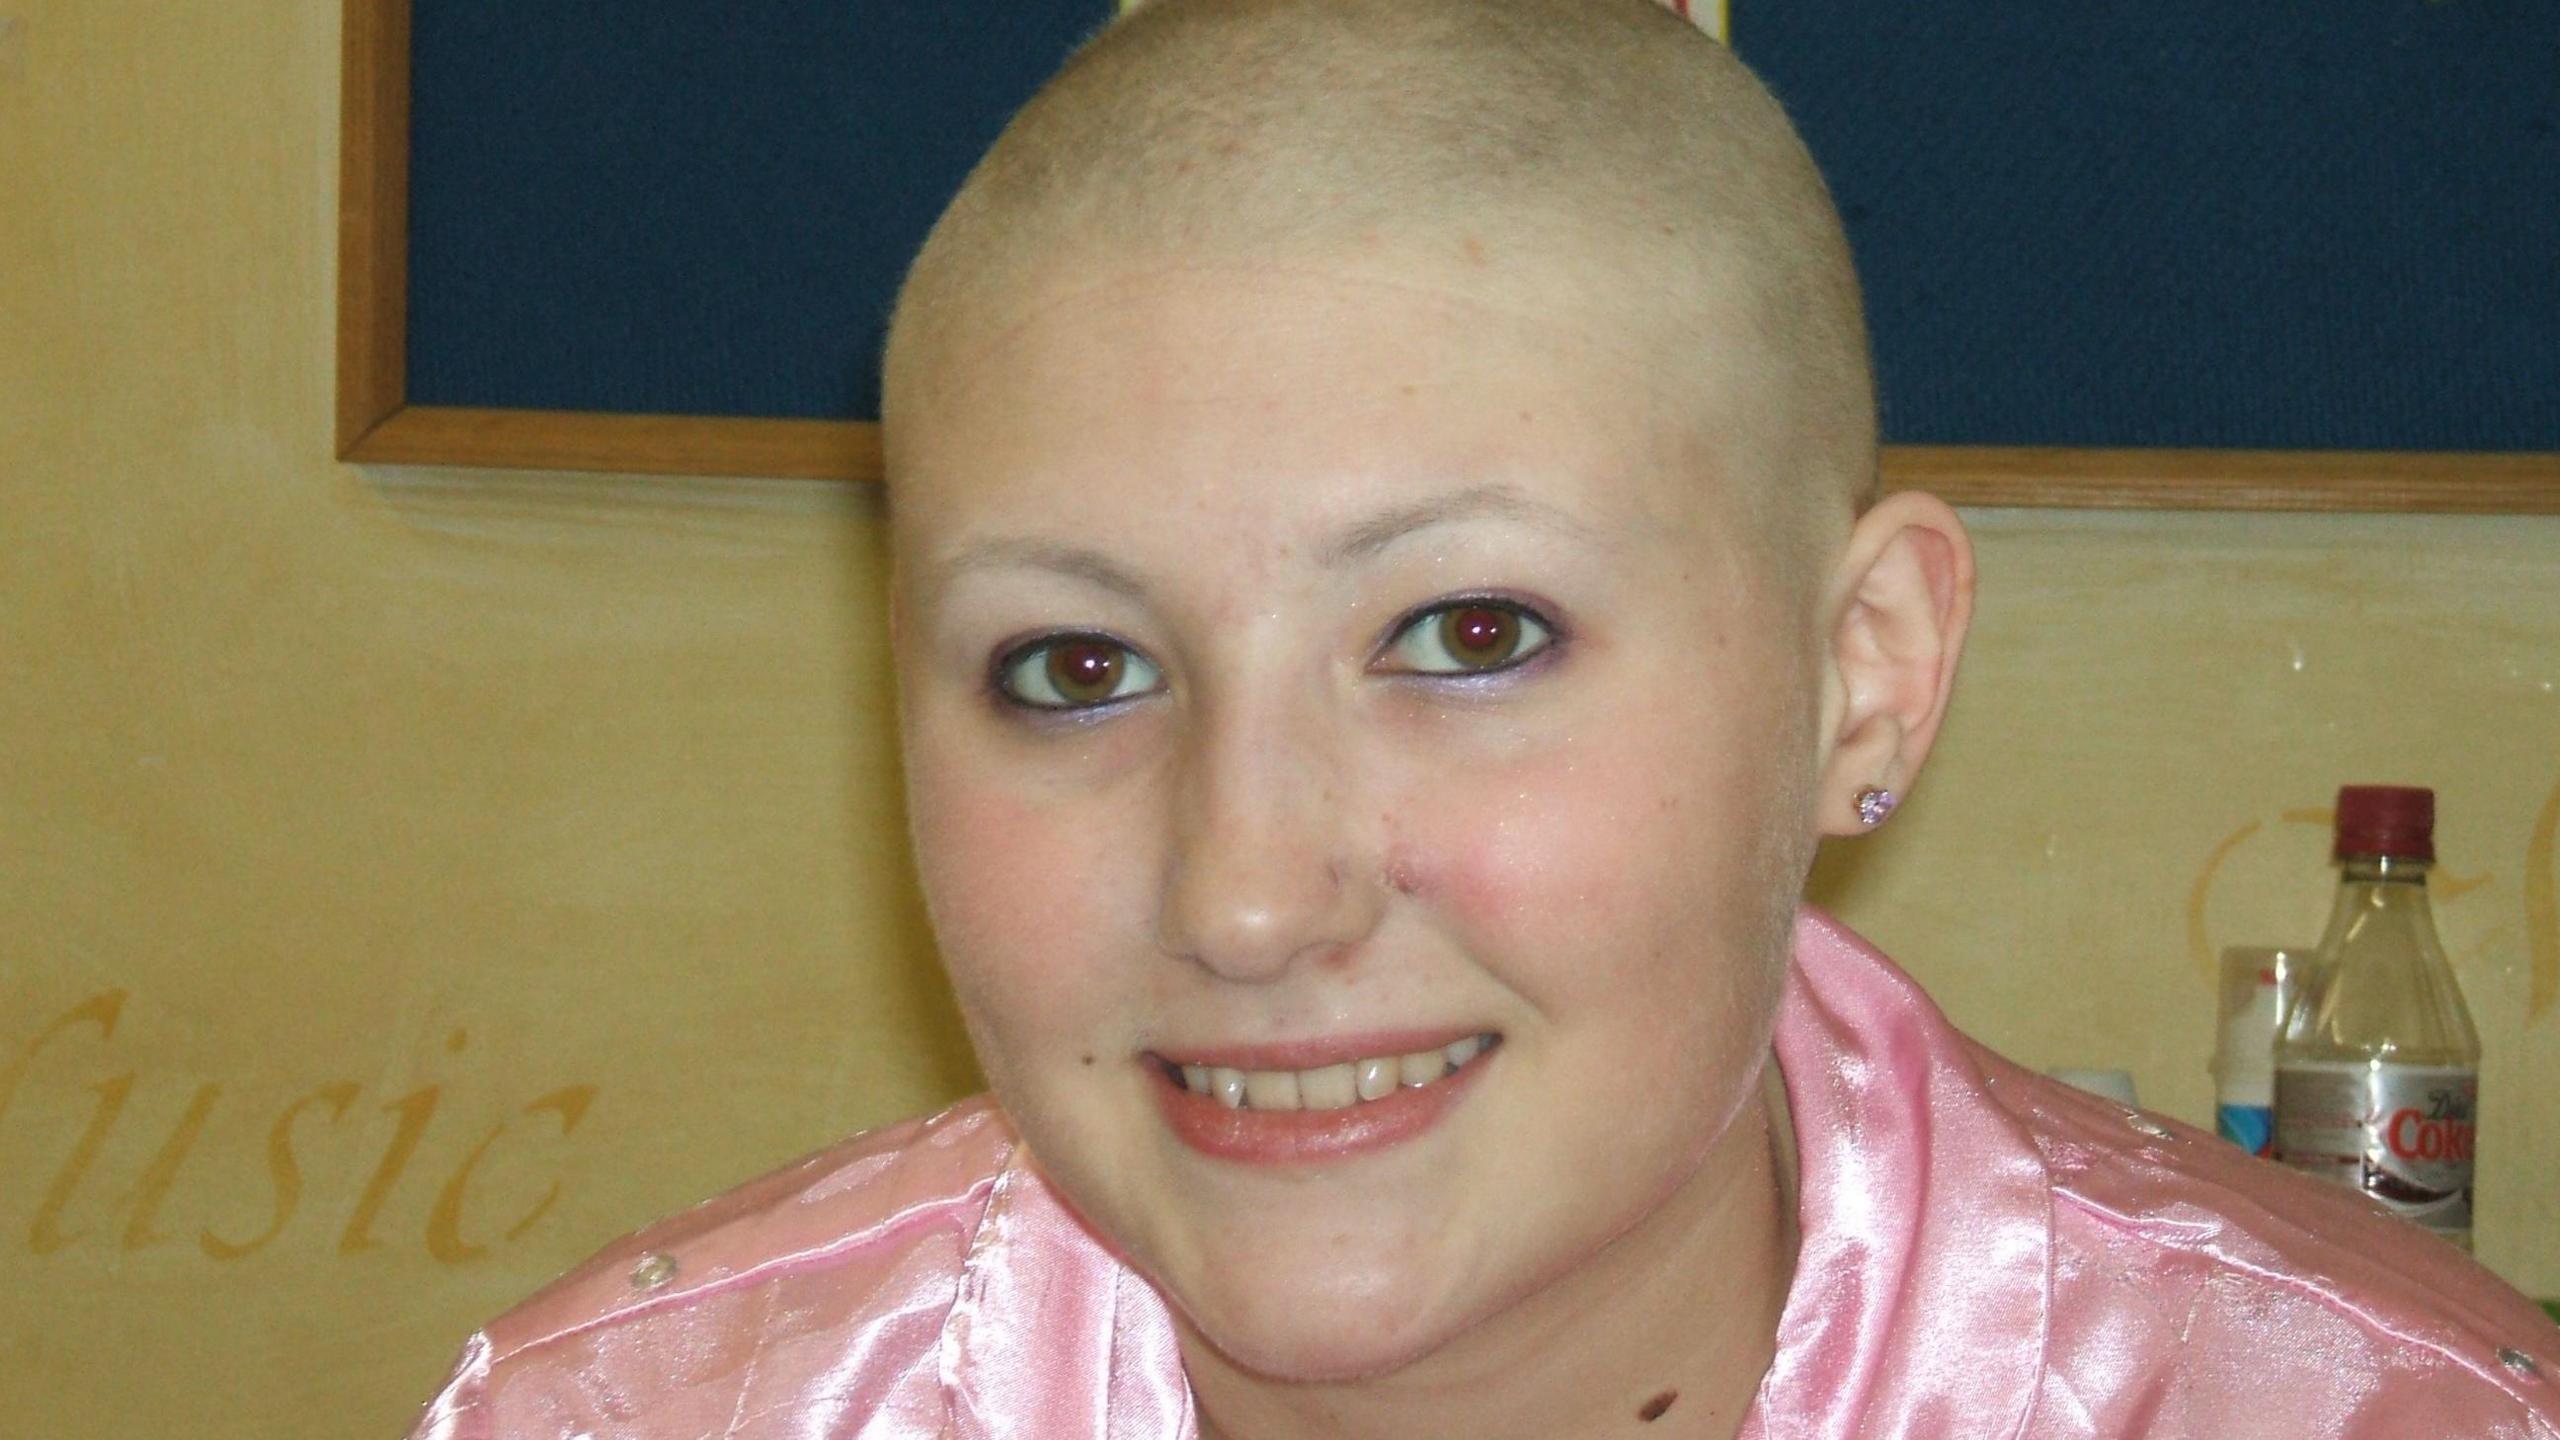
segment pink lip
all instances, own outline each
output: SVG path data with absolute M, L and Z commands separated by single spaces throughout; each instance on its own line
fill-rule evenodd
M 1429 1132 L 1470 1093 L 1480 1073 L 1499 1057 L 1498 1044 L 1462 1068 L 1427 1086 L 1400 1089 L 1385 1097 L 1330 1111 L 1229 1109 L 1213 1097 L 1188 1091 L 1160 1060 L 1143 1064 L 1160 1110 L 1177 1140 L 1209 1158 L 1260 1166 L 1290 1166 L 1339 1161 L 1392 1148 Z M 1314 1064 L 1250 1064 L 1233 1068 L 1305 1069 Z M 1238 1050 L 1223 1053 L 1264 1055 L 1268 1050 Z M 1320 1058 L 1316 1064 L 1341 1063 L 1338 1059 Z M 1363 1050 L 1360 1055 L 1375 1056 L 1388 1052 Z M 1431 1047 L 1416 1045 L 1405 1054 Z
M 1309 1070 L 1371 1058 L 1389 1058 L 1439 1049 L 1472 1036 L 1491 1032 L 1481 1029 L 1446 1028 L 1380 1032 L 1297 1041 L 1231 1045 L 1167 1046 L 1152 1052 L 1154 1057 L 1176 1065 L 1197 1065 L 1248 1070 Z

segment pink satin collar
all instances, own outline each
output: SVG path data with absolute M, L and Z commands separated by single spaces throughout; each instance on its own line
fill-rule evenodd
M 2046 1169 L 2031 1138 L 2006 1111 L 1986 1101 L 1984 1077 L 1932 1003 L 1877 954 L 1827 916 L 1808 910 L 1798 918 L 1796 958 L 1775 1031 L 1775 1050 L 1787 1091 L 1798 1151 L 1801 1248 L 1772 1366 L 1744 1434 L 1777 1440 L 1857 1435 L 2014 1436 L 2033 1401 L 2044 1354 L 2050 1297 L 2051 1204 Z

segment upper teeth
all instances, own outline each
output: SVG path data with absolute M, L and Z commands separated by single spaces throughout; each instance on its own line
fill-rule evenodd
M 1245 1070 L 1189 1064 L 1178 1067 L 1186 1090 L 1210 1096 L 1229 1108 L 1265 1110 L 1333 1110 L 1383 1098 L 1400 1088 L 1429 1085 L 1473 1060 L 1491 1044 L 1491 1036 L 1476 1035 L 1435 1050 L 1380 1057 L 1300 1071 Z

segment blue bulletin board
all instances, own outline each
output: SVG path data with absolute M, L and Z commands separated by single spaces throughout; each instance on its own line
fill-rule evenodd
M 763 0 L 753 5 L 647 0 L 416 0 L 414 28 L 408 363 L 412 399 L 431 404 L 837 419 L 874 418 L 884 314 L 907 262 L 947 200 L 1011 114 L 1110 13 L 1109 0 L 993 5 L 909 0 Z
M 2169 0 L 1910 6 L 1839 0 L 1731 0 L 1727 33 L 1798 119 L 1839 196 L 1868 286 L 1893 478 L 1983 503 L 2228 504 L 2560 510 L 2560 2 L 2538 0 Z M 940 206 L 1012 110 L 1109 14 L 1113 0 L 1032 0 L 996 7 L 871 0 L 721 6 L 694 0 L 348 0 L 349 142 L 340 445 L 351 458 L 859 476 L 875 468 L 876 354 L 895 281 Z
M 1793 113 L 1838 194 L 1868 288 L 1890 439 L 1938 444 L 2560 451 L 2560 4 L 2549 0 L 2103 0 L 2071 4 L 1880 5 L 1852 0 L 1735 0 L 1731 38 Z

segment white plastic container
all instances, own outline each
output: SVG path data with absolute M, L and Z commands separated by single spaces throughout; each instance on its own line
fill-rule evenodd
M 2230 947 L 2221 952 L 2217 1044 L 2210 1068 L 2216 1082 L 2216 1132 L 2259 1157 L 2273 1157 L 2274 1051 L 2286 1005 L 2298 988 L 2306 963 L 2307 947 Z

